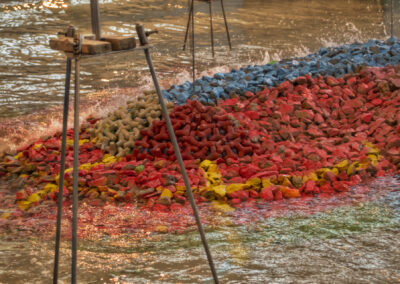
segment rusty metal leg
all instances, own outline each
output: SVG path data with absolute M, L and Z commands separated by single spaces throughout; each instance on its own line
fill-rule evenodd
M 168 131 L 181 172 L 192 209 L 193 213 L 207 257 L 214 281 L 214 283 L 218 284 L 219 282 L 218 278 L 211 253 L 206 239 L 205 233 L 203 229 L 198 210 L 195 202 L 193 194 L 182 157 L 181 153 L 174 130 L 168 113 L 168 110 L 163 99 L 161 91 L 155 71 L 153 65 L 149 50 L 150 49 L 146 48 L 144 50 L 146 58 L 152 77 L 158 98 L 167 127 Z M 144 30 L 144 26 L 137 24 L 136 28 L 139 39 L 142 46 L 146 46 L 148 43 Z
M 101 34 L 100 17 L 100 13 L 99 9 L 98 2 L 97 0 L 91 0 L 90 3 L 91 11 L 91 15 L 92 33 L 96 35 L 96 40 L 100 40 L 101 38 Z
M 193 83 L 192 81 L 193 94 L 194 96 L 194 91 L 195 73 L 195 39 L 194 20 L 194 0 L 191 0 L 191 5 L 192 7 L 191 12 L 192 16 L 191 29 L 192 27 L 191 34 L 191 39 L 192 57 L 192 77 Z
M 74 139 L 73 146 L 74 150 L 73 173 L 73 197 L 72 220 L 72 255 L 71 278 L 71 283 L 76 284 L 77 264 L 77 236 L 78 202 L 78 182 L 79 174 L 78 176 L 79 166 L 79 110 L 80 98 L 79 94 L 80 90 L 79 74 L 80 72 L 79 67 L 79 59 L 78 56 L 75 60 L 75 83 L 74 106 Z
M 64 96 L 63 116 L 62 135 L 61 151 L 60 166 L 60 171 L 58 200 L 57 213 L 56 229 L 55 252 L 54 260 L 53 279 L 53 283 L 57 284 L 58 280 L 59 254 L 61 234 L 62 209 L 63 195 L 64 179 L 65 167 L 66 145 L 66 136 L 68 119 L 69 101 L 70 86 L 71 66 L 71 59 L 67 57 L 66 66 L 65 91 Z
M 225 12 L 223 0 L 219 0 L 221 1 L 221 6 L 223 14 L 223 16 L 225 24 L 227 36 L 229 46 L 230 50 L 232 49 L 230 36 L 227 20 Z
M 190 24 L 192 19 L 193 2 L 194 1 L 190 1 L 189 13 L 188 18 L 186 29 L 184 41 L 183 49 L 185 52 L 186 48 L 186 45 L 188 37 Z
M 214 45 L 214 41 L 213 26 L 212 9 L 212 0 L 207 1 L 209 2 L 209 6 L 210 20 L 210 26 L 211 40 L 212 54 L 213 58 L 215 56 Z

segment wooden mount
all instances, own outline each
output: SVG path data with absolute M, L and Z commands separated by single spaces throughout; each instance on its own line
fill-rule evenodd
M 93 40 L 94 36 L 92 35 L 87 35 L 83 37 L 81 54 L 86 55 L 98 55 L 108 53 L 114 51 L 118 51 L 134 49 L 136 46 L 136 41 L 135 37 L 108 36 L 101 38 L 101 40 Z M 52 49 L 61 51 L 69 53 L 73 53 L 75 43 L 72 37 L 61 36 L 61 37 L 54 39 L 50 39 L 50 46 Z

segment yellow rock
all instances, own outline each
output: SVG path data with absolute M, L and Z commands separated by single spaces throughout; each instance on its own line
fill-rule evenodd
M 58 190 L 58 186 L 57 185 L 52 183 L 48 183 L 43 189 L 45 192 L 54 192 Z
M 355 171 L 359 163 L 357 162 L 353 162 L 353 163 L 349 165 L 346 172 L 349 176 L 353 174 Z
M 186 187 L 182 185 L 175 185 L 176 190 L 176 194 L 183 195 L 186 191 Z M 193 189 L 192 190 L 193 192 Z
M 316 171 L 317 175 L 321 177 L 323 177 L 325 173 L 331 171 L 331 169 L 329 168 L 322 168 L 317 170 Z
M 335 165 L 335 167 L 339 169 L 341 171 L 345 169 L 349 164 L 348 160 L 344 160 Z
M 30 206 L 31 202 L 27 201 L 18 201 L 17 203 L 18 207 L 22 210 L 25 210 Z
M 314 172 L 312 172 L 305 176 L 303 176 L 303 182 L 305 182 L 309 180 L 315 181 L 319 181 L 318 175 Z
M 262 178 L 262 187 L 264 188 L 274 185 L 269 178 Z
M 212 185 L 219 185 L 223 183 L 222 177 L 220 173 L 218 172 L 209 172 L 206 174 L 207 180 L 209 180 Z
M 109 155 L 110 154 L 105 154 L 102 160 L 103 163 L 105 164 L 109 164 L 117 162 L 118 158 L 117 160 L 117 157 Z
M 91 141 L 88 139 L 81 139 L 83 140 L 79 140 L 79 145 L 82 145 L 86 143 L 89 143 Z
M 23 152 L 19 152 L 18 154 L 13 157 L 16 159 L 18 159 L 22 157 L 23 156 Z
M 211 186 L 209 190 L 213 191 L 218 195 L 221 197 L 224 197 L 226 194 L 226 186 L 224 185 L 219 185 L 215 186 Z
M 199 166 L 204 170 L 206 171 L 208 168 L 212 163 L 213 162 L 209 160 L 205 160 L 201 162 Z
M 235 211 L 235 209 L 227 204 L 217 201 L 212 201 L 210 205 L 210 208 L 213 210 L 223 212 L 231 212 Z
M 373 166 L 377 166 L 379 162 L 379 160 L 377 156 L 373 154 L 369 154 L 367 155 L 370 160 L 370 161 Z
M 213 163 L 209 165 L 207 171 L 208 172 L 210 172 L 219 173 L 219 169 L 217 165 L 218 164 Z
M 34 148 L 35 150 L 40 148 L 42 145 L 43 144 L 34 144 L 33 146 L 33 150 Z
M 155 231 L 159 233 L 167 233 L 168 231 L 168 227 L 164 225 L 159 225 L 155 227 Z
M 161 194 L 160 197 L 161 197 L 168 196 L 166 197 L 172 198 L 173 194 L 172 193 L 169 189 L 164 189 Z
M 41 200 L 41 198 L 38 193 L 34 193 L 30 195 L 27 199 L 28 202 L 30 203 L 37 202 Z
M 281 183 L 281 185 L 286 186 L 292 186 L 291 182 L 288 177 L 284 177 Z
M 369 142 L 365 142 L 365 146 L 369 148 L 369 149 L 368 153 L 371 154 L 379 154 L 379 149 L 373 145 L 373 144 Z
M 261 188 L 262 182 L 260 178 L 256 177 L 257 178 L 252 178 L 246 181 L 246 185 L 250 186 L 252 188 L 257 190 Z
M 300 197 L 300 195 L 299 190 L 291 188 L 285 186 L 281 186 L 280 189 L 284 197 L 289 198 L 293 198 Z
M 247 184 L 230 184 L 226 186 L 226 193 L 229 194 L 236 191 L 244 189 L 246 189 L 250 186 Z
M 8 219 L 10 217 L 11 213 L 10 213 L 6 212 L 8 213 L 3 213 L 0 217 L 2 219 Z
M 84 170 L 88 171 L 95 166 L 99 165 L 97 164 L 99 163 L 90 164 L 92 163 L 84 163 L 86 164 L 81 164 L 79 167 L 80 170 Z

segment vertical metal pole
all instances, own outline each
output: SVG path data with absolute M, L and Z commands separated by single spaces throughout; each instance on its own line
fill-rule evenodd
M 201 238 L 207 257 L 208 261 L 213 277 L 215 283 L 218 284 L 219 282 L 217 274 L 215 268 L 212 256 L 210 251 L 208 245 L 202 225 L 192 191 L 180 150 L 176 137 L 168 112 L 168 110 L 163 99 L 161 91 L 155 72 L 149 50 L 148 48 L 145 48 L 144 51 L 146 58 L 152 77 L 154 85 L 155 86 L 159 102 L 161 106 L 164 118 L 166 122 L 168 131 L 174 150 L 179 165 L 186 189 L 187 194 L 189 198 L 193 212 Z M 146 47 L 148 43 L 147 37 L 146 37 L 143 26 L 137 23 L 136 28 L 137 32 L 141 45 Z
M 60 167 L 59 190 L 58 196 L 57 217 L 56 229 L 55 252 L 54 260 L 53 279 L 53 283 L 57 284 L 58 280 L 59 254 L 61 234 L 62 207 L 63 197 L 64 176 L 65 168 L 66 144 L 66 136 L 68 119 L 69 101 L 70 86 L 71 64 L 71 59 L 67 57 L 66 67 L 65 90 L 64 97 L 63 116 L 62 135 L 61 152 Z
M 214 41 L 213 26 L 212 9 L 212 0 L 207 1 L 209 2 L 209 6 L 210 20 L 210 24 L 211 40 L 212 54 L 213 58 L 215 56 L 214 47 Z
M 74 106 L 74 141 L 73 146 L 74 150 L 73 173 L 73 197 L 72 220 L 72 255 L 71 278 L 71 283 L 76 284 L 77 264 L 77 235 L 78 201 L 78 182 L 79 174 L 78 176 L 79 166 L 79 112 L 80 96 L 79 94 L 80 90 L 79 73 L 80 75 L 79 64 L 79 57 L 75 57 L 75 83 Z
M 191 2 L 192 10 L 191 8 L 192 24 L 192 31 L 191 35 L 192 49 L 192 74 L 193 84 L 192 82 L 193 93 L 194 95 L 194 91 L 195 73 L 195 40 L 194 23 L 194 0 L 192 0 Z
M 101 38 L 100 16 L 99 6 L 98 5 L 98 1 L 96 0 L 90 0 L 91 11 L 91 15 L 92 33 L 96 35 L 96 40 L 100 40 Z
M 232 49 L 230 36 L 229 31 L 227 20 L 225 12 L 223 0 L 221 0 L 221 6 L 223 14 L 226 30 L 227 34 L 228 42 L 230 50 Z
M 183 50 L 186 50 L 186 45 L 188 37 L 189 30 L 190 24 L 192 18 L 193 2 L 193 1 L 188 0 L 190 1 L 189 12 L 187 24 L 186 29 L 184 41 Z
M 393 0 L 391 0 L 391 6 L 390 13 L 391 17 L 390 30 L 391 37 L 393 37 L 393 7 L 394 9 L 393 4 Z

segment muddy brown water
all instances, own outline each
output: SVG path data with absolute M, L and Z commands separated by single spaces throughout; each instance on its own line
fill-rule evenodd
M 356 202 L 312 214 L 307 214 L 307 208 L 293 208 L 294 212 L 261 219 L 257 222 L 245 222 L 248 215 L 258 213 L 242 211 L 236 218 L 215 214 L 217 218 L 230 225 L 207 226 L 207 235 L 222 283 L 400 283 L 400 200 L 398 179 L 378 180 L 378 189 L 386 188 L 387 194 L 382 195 L 379 190 L 372 191 L 372 198 L 367 202 Z M 370 38 L 386 39 L 390 32 L 390 1 L 351 0 L 309 1 L 294 0 L 290 1 L 232 0 L 225 3 L 234 50 L 228 52 L 219 2 L 214 3 L 214 17 L 216 44 L 216 58 L 212 59 L 209 35 L 208 5 L 202 1 L 196 2 L 196 48 L 198 76 L 249 64 L 258 64 L 317 51 L 321 47 L 366 40 Z M 39 133 L 43 134 L 59 129 L 64 80 L 65 58 L 48 47 L 48 40 L 69 23 L 89 33 L 89 1 L 12 1 L 4 0 L 0 4 L 0 148 L 9 143 L 19 145 Z M 198 235 L 194 232 L 179 235 L 151 233 L 146 237 L 133 243 L 104 236 L 100 241 L 80 240 L 78 283 L 211 283 L 211 278 Z M 126 0 L 100 1 L 103 33 L 126 35 L 135 34 L 134 23 L 143 22 L 149 28 L 161 31 L 151 38 L 156 69 L 164 87 L 190 79 L 190 54 L 181 50 L 186 22 L 187 0 L 166 1 L 162 0 L 133 1 Z M 121 56 L 111 56 L 85 62 L 82 67 L 82 95 L 86 113 L 94 111 L 104 113 L 147 88 L 151 88 L 150 76 L 142 54 L 134 52 Z M 53 239 L 43 241 L 33 234 L 30 238 L 22 239 L 18 233 L 0 233 L 0 283 L 51 283 Z M 69 282 L 70 261 L 69 242 L 64 240 L 62 252 L 61 283 Z M 394 0 L 394 35 L 400 36 L 399 2 Z M 58 8 L 47 8 L 51 3 L 62 6 Z

